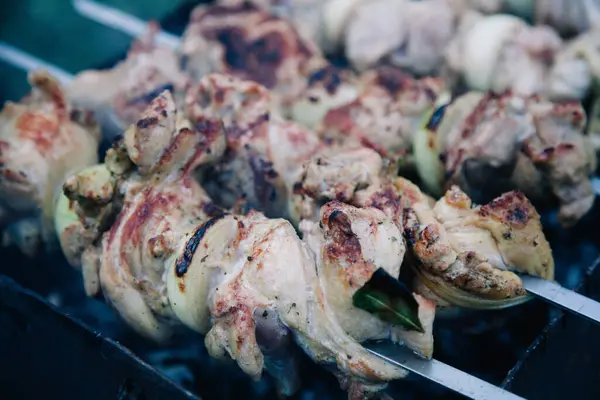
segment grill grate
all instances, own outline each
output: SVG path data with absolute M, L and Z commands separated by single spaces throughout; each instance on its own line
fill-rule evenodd
M 71 397 L 104 398 L 108 392 L 120 398 L 196 398 L 187 389 L 205 398 L 273 398 L 273 384 L 268 377 L 254 384 L 233 365 L 223 365 L 209 358 L 197 336 L 182 336 L 179 346 L 160 349 L 136 336 L 103 303 L 84 296 L 78 272 L 71 270 L 62 259 L 26 261 L 16 254 L 4 250 L 0 272 L 46 296 L 46 300 L 0 276 L 0 338 L 4 347 L 0 361 L 0 385 L 21 398 L 51 393 Z M 465 311 L 459 318 L 436 317 L 436 359 L 529 399 L 562 398 L 575 393 L 579 399 L 600 398 L 600 390 L 593 385 L 600 369 L 600 349 L 593 341 L 600 331 L 600 327 L 550 308 L 540 301 L 533 301 L 517 308 L 492 312 Z M 572 232 L 566 233 L 558 227 L 554 215 L 544 215 L 546 234 L 553 247 L 557 266 L 557 280 L 566 287 L 576 288 L 593 299 L 600 299 L 600 270 L 597 266 L 598 247 L 593 238 L 595 215 L 591 215 Z M 146 24 L 131 16 L 86 0 L 73 0 L 73 7 L 83 15 L 133 36 L 140 35 Z M 447 389 L 412 375 L 407 379 L 390 384 L 390 393 L 399 398 L 462 398 Z M 306 360 L 304 386 L 297 398 L 303 399 L 322 398 L 338 399 L 346 398 L 329 374 L 319 372 Z M 0 59 L 25 69 L 45 67 L 66 82 L 70 75 L 9 45 L 0 43 Z M 181 34 L 193 5 L 187 4 L 160 22 L 166 31 Z M 177 46 L 177 35 L 163 34 L 159 40 L 171 47 Z M 26 383 L 46 373 L 46 387 Z M 25 366 L 41 365 L 31 370 L 10 368 L 17 362 Z M 137 358 L 123 346 L 107 337 L 116 338 L 141 358 Z M 63 358 L 68 361 L 59 369 L 52 368 Z M 223 381 L 222 376 L 227 376 L 227 384 L 215 385 L 216 380 Z M 107 60 L 105 67 L 113 66 L 118 60 Z M 570 382 L 560 379 L 570 371 Z M 81 378 L 81 372 L 97 378 Z

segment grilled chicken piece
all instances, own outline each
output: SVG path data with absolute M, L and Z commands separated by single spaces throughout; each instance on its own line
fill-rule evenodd
M 360 2 L 354 9 L 347 21 L 344 32 L 344 44 L 345 54 L 356 69 L 363 70 L 372 67 L 388 56 L 391 63 L 420 75 L 430 75 L 440 71 L 443 61 L 444 50 L 454 34 L 459 12 L 451 0 L 414 1 L 404 0 L 376 0 Z
M 56 225 L 64 227 L 60 235 L 67 258 L 76 264 L 81 264 L 87 293 L 92 296 L 101 290 L 105 297 L 128 323 L 142 334 L 159 341 L 169 337 L 172 325 L 177 321 L 169 304 L 165 279 L 164 262 L 179 249 L 180 240 L 200 224 L 220 211 L 190 175 L 193 169 L 222 155 L 226 146 L 221 126 L 207 124 L 198 131 L 177 112 L 171 94 L 165 91 L 152 102 L 136 123 L 126 130 L 121 141 L 107 153 L 105 164 L 83 172 L 68 179 L 63 187 L 66 200 L 59 202 L 60 216 L 72 216 L 67 222 L 57 219 Z M 78 246 L 64 245 L 79 240 Z M 105 210 L 112 206 L 111 213 Z M 79 234 L 83 229 L 87 234 Z
M 322 30 L 323 22 L 322 7 L 328 1 L 318 0 L 224 0 L 217 0 L 216 4 L 224 6 L 238 6 L 244 3 L 251 3 L 256 6 L 268 11 L 278 17 L 292 21 L 297 30 L 308 39 L 316 43 L 321 43 L 324 33 Z
M 506 8 L 510 11 L 537 24 L 545 24 L 554 28 L 562 35 L 570 36 L 576 34 L 600 27 L 600 3 L 596 0 L 504 0 Z
M 260 84 L 221 74 L 210 74 L 188 90 L 185 103 L 185 113 L 197 127 L 206 123 L 223 124 L 227 141 L 227 151 L 222 161 L 198 177 L 213 199 L 222 206 L 230 208 L 242 202 L 245 207 L 260 210 L 270 217 L 281 217 L 288 216 L 287 208 L 291 186 L 299 172 L 303 163 L 325 145 L 314 133 L 298 124 L 284 120 L 273 108 L 269 91 Z
M 7 102 L 0 113 L 0 228 L 3 232 L 4 242 L 16 244 L 23 253 L 33 257 L 44 245 L 50 250 L 55 242 L 54 231 L 52 227 L 53 207 L 56 196 L 65 177 L 77 170 L 96 163 L 100 130 L 89 113 L 71 107 L 67 100 L 64 92 L 57 81 L 45 71 L 37 71 L 29 75 L 29 81 L 32 86 L 32 92 L 18 103 Z
M 321 203 L 327 200 L 340 200 L 357 207 L 379 209 L 399 227 L 403 227 L 409 246 L 420 264 L 421 275 L 435 283 L 434 292 L 449 292 L 455 297 L 446 300 L 464 301 L 459 305 L 481 307 L 499 307 L 505 301 L 511 301 L 525 294 L 521 280 L 510 269 L 540 276 L 546 279 L 553 279 L 554 266 L 550 248 L 543 234 L 538 214 L 525 196 L 518 192 L 508 192 L 484 206 L 473 207 L 471 199 L 457 187 L 453 187 L 433 207 L 428 197 L 409 181 L 380 171 L 379 177 L 366 187 L 354 187 L 354 192 L 334 190 L 355 179 L 344 174 L 326 175 L 323 160 L 313 159 L 310 165 L 305 166 L 302 180 L 297 185 L 295 202 L 304 204 L 305 217 L 309 220 Z M 367 149 L 361 149 L 364 153 L 371 152 L 370 158 L 366 155 L 353 158 L 355 164 L 350 169 L 357 170 L 363 159 L 363 168 L 375 175 L 377 153 Z M 324 177 L 319 192 L 310 189 L 317 185 L 310 183 L 320 175 Z M 344 158 L 338 153 L 327 164 L 332 165 Z
M 160 28 L 157 24 L 150 24 L 147 32 L 134 43 L 128 53 L 127 58 L 111 69 L 105 70 L 87 70 L 77 75 L 71 83 L 68 89 L 68 96 L 75 105 L 94 110 L 97 118 L 101 123 L 105 131 L 111 138 L 121 133 L 132 123 L 136 122 L 139 116 L 156 96 L 165 90 L 176 91 L 183 90 L 188 80 L 187 76 L 181 71 L 177 54 L 169 48 L 157 46 L 155 42 L 155 36 Z
M 510 89 L 519 94 L 526 95 L 541 94 L 547 92 L 547 82 L 551 64 L 556 54 L 563 45 L 561 38 L 550 28 L 545 26 L 529 26 L 522 20 L 513 16 L 500 14 L 487 16 L 471 12 L 462 18 L 457 33 L 447 48 L 446 62 L 451 73 L 461 75 L 469 89 L 500 92 Z
M 423 116 L 433 108 L 438 97 L 444 89 L 443 80 L 435 78 L 414 79 L 397 68 L 389 67 L 380 67 L 361 76 L 360 83 L 361 88 L 356 99 L 340 106 L 330 109 L 323 118 L 321 124 L 317 126 L 317 131 L 324 139 L 344 146 L 357 145 L 373 148 L 385 157 L 398 159 L 410 151 L 412 144 L 412 133 L 415 132 Z
M 203 167 L 224 154 L 226 125 L 212 123 L 209 117 L 194 125 L 177 113 L 171 95 L 166 91 L 154 100 L 141 118 L 125 132 L 124 137 L 107 155 L 104 167 L 96 167 L 66 181 L 65 193 L 72 205 L 58 215 L 71 214 L 67 224 L 57 221 L 64 229 L 61 239 L 68 239 L 69 232 L 77 230 L 95 209 L 97 215 L 108 215 L 100 211 L 112 203 L 113 216 L 86 226 L 92 230 L 79 247 L 63 246 L 66 250 L 86 248 L 67 255 L 71 260 L 80 258 L 89 295 L 94 295 L 100 290 L 126 321 L 140 333 L 157 340 L 165 340 L 178 322 L 206 335 L 205 343 L 211 355 L 219 357 L 231 356 L 248 375 L 258 378 L 264 370 L 292 361 L 276 351 L 286 344 L 287 331 L 315 362 L 334 365 L 338 375 L 351 392 L 380 390 L 388 381 L 405 376 L 405 372 L 370 354 L 350 334 L 361 340 L 396 330 L 382 323 L 375 330 L 356 320 L 356 330 L 349 334 L 344 327 L 353 325 L 351 318 L 361 313 L 351 307 L 337 308 L 329 303 L 327 289 L 347 280 L 345 276 L 326 274 L 307 245 L 299 239 L 292 225 L 284 219 L 269 219 L 257 212 L 241 215 L 230 214 L 215 206 L 191 175 L 194 168 Z M 397 336 L 430 351 L 433 305 L 418 297 L 425 334 L 421 336 L 402 332 Z M 363 257 L 374 257 L 374 246 L 399 229 L 392 222 L 387 222 L 376 232 L 360 231 Z M 400 241 L 376 257 L 392 272 L 398 271 L 405 247 Z M 352 267 L 361 278 L 352 284 L 353 290 L 368 279 L 376 266 L 366 258 L 363 263 Z M 359 226 L 372 218 L 368 212 L 345 207 Z M 342 257 L 336 262 L 332 253 L 326 264 L 330 271 L 346 269 L 348 260 Z M 281 387 L 284 392 L 294 390 L 289 375 Z M 101 193 L 88 193 L 93 187 Z M 327 239 L 337 241 L 334 234 Z
M 313 68 L 325 63 L 315 44 L 300 35 L 289 21 L 274 16 L 248 1 L 234 6 L 198 6 L 192 13 L 190 22 L 183 36 L 183 40 L 180 50 L 185 71 L 198 81 L 205 75 L 212 72 L 228 73 L 240 78 L 252 80 L 265 86 L 273 92 L 274 101 L 285 106 L 298 97 L 304 90 L 309 72 Z
M 397 186 L 406 194 L 411 193 L 413 206 L 405 212 L 405 227 L 408 239 L 416 256 L 421 263 L 425 278 L 438 285 L 451 286 L 449 291 L 437 292 L 447 301 L 458 301 L 451 292 L 465 292 L 478 298 L 501 301 L 515 298 L 525 294 L 521 280 L 510 269 L 552 280 L 554 276 L 554 264 L 550 247 L 543 234 L 539 216 L 527 199 L 520 192 L 508 192 L 485 206 L 473 207 L 470 198 L 456 187 L 452 187 L 432 210 L 417 188 L 408 181 L 398 181 Z
M 334 200 L 345 202 L 352 202 L 357 191 L 372 186 L 376 186 L 384 166 L 384 162 L 379 154 L 368 148 L 359 147 L 352 149 L 331 148 L 320 152 L 303 165 L 302 171 L 293 187 L 293 195 L 290 208 L 292 221 L 297 223 L 302 220 L 309 221 L 319 221 L 319 210 L 327 201 Z
M 439 194 L 444 188 L 456 183 L 480 204 L 508 190 L 519 189 L 540 206 L 559 203 L 559 218 L 564 225 L 569 226 L 579 220 L 593 206 L 594 196 L 589 177 L 595 168 L 595 159 L 592 146 L 587 145 L 589 139 L 581 134 L 585 123 L 585 114 L 581 106 L 574 102 L 553 103 L 536 97 L 523 97 L 506 93 L 499 95 L 471 92 L 434 112 L 422 131 L 418 134 L 420 138 L 415 146 L 418 171 L 431 192 Z
M 317 256 L 318 271 L 326 287 L 325 293 L 328 301 L 336 314 L 343 329 L 358 341 L 373 339 L 389 339 L 397 343 L 403 343 L 424 357 L 431 358 L 433 351 L 433 338 L 431 330 L 435 311 L 435 305 L 420 297 L 416 297 L 419 304 L 419 320 L 426 322 L 424 333 L 410 332 L 384 322 L 367 312 L 353 307 L 352 296 L 368 281 L 378 268 L 382 268 L 393 277 L 398 277 L 405 252 L 402 227 L 398 225 L 382 211 L 373 207 L 357 208 L 335 200 L 324 205 L 320 210 L 320 219 L 319 223 L 306 220 L 299 224 L 304 240 Z

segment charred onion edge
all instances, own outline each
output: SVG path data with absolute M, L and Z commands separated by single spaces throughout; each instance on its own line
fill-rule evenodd
M 175 271 L 176 276 L 180 278 L 185 275 L 192 260 L 196 250 L 207 230 L 217 222 L 229 214 L 227 213 L 223 213 L 210 219 L 198 227 L 187 242 L 183 254 L 176 260 Z
M 416 274 L 427 287 L 434 293 L 444 300 L 454 305 L 465 308 L 484 310 L 497 310 L 504 309 L 523 304 L 533 299 L 534 296 L 528 293 L 520 296 L 499 300 L 492 300 L 483 298 L 476 295 L 452 286 L 449 287 L 446 283 L 442 284 L 436 282 L 436 277 L 415 266 L 411 265 Z

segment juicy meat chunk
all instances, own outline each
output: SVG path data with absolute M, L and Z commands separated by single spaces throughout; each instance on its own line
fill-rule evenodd
M 346 145 L 351 144 L 372 147 L 385 157 L 396 159 L 406 154 L 411 148 L 412 136 L 424 114 L 433 107 L 438 96 L 442 93 L 444 86 L 441 80 L 436 78 L 415 79 L 395 67 L 381 67 L 361 75 L 359 94 L 353 101 L 331 109 L 326 113 L 317 129 L 320 136 L 327 140 Z
M 200 180 L 217 203 L 228 208 L 243 202 L 246 207 L 261 210 L 271 217 L 287 216 L 289 193 L 292 185 L 304 161 L 312 156 L 323 144 L 313 132 L 298 124 L 284 120 L 274 109 L 269 91 L 263 85 L 222 74 L 209 74 L 189 90 L 186 97 L 185 112 L 197 127 L 207 123 L 223 125 L 227 142 L 227 151 L 221 162 L 209 169 L 200 173 Z
M 283 364 L 294 370 L 294 361 L 283 354 L 290 337 L 316 362 L 332 366 L 342 383 L 352 391 L 360 387 L 371 392 L 382 389 L 388 381 L 405 376 L 404 371 L 372 355 L 356 341 L 394 333 L 397 341 L 405 340 L 430 357 L 432 346 L 431 325 L 433 321 L 434 305 L 418 297 L 419 315 L 426 332 L 417 336 L 379 322 L 377 330 L 354 318 L 362 313 L 348 306 L 335 308 L 328 295 L 328 289 L 356 275 L 356 281 L 351 282 L 352 290 L 358 289 L 381 262 L 396 276 L 404 254 L 404 242 L 389 242 L 387 251 L 378 253 L 374 250 L 391 235 L 400 235 L 401 231 L 394 221 L 387 220 L 375 230 L 366 229 L 364 224 L 387 218 L 378 210 L 343 209 L 355 223 L 352 228 L 360 238 L 361 254 L 355 266 L 349 266 L 345 258 L 328 257 L 326 265 L 317 260 L 313 251 L 297 235 L 292 225 L 284 219 L 270 219 L 258 212 L 239 214 L 217 207 L 192 177 L 192 172 L 226 156 L 229 131 L 227 117 L 232 110 L 213 108 L 206 103 L 194 103 L 194 120 L 190 121 L 178 113 L 171 94 L 165 91 L 153 101 L 137 121 L 126 130 L 123 138 L 108 153 L 104 164 L 68 179 L 64 195 L 76 205 L 63 212 L 62 239 L 68 238 L 70 231 L 86 229 L 79 247 L 63 246 L 69 259 L 81 262 L 87 293 L 95 296 L 100 290 L 107 300 L 133 328 L 142 334 L 159 341 L 167 339 L 180 323 L 206 335 L 206 347 L 213 357 L 232 357 L 248 375 L 258 379 L 265 368 L 279 378 L 283 394 L 293 391 L 295 383 L 289 374 L 284 377 L 279 369 Z M 327 229 L 335 230 L 333 205 L 323 211 L 332 222 Z M 348 244 L 336 242 L 337 233 L 323 233 L 332 246 Z M 224 99 L 244 98 L 243 93 L 224 93 Z M 222 113 L 218 123 L 213 123 L 211 113 Z M 337 270 L 349 272 L 341 276 L 331 273 Z M 111 216 L 102 212 L 112 206 Z
M 431 191 L 439 194 L 442 188 L 456 183 L 478 202 L 489 201 L 492 197 L 513 189 L 521 190 L 536 203 L 542 206 L 558 203 L 561 222 L 566 225 L 571 225 L 581 218 L 591 207 L 595 198 L 589 177 L 595 168 L 595 159 L 592 146 L 588 145 L 588 139 L 582 133 L 585 122 L 585 114 L 581 106 L 574 102 L 551 102 L 535 96 L 524 97 L 515 95 L 509 92 L 498 95 L 490 93 L 483 94 L 472 92 L 460 97 L 434 114 L 421 134 L 430 134 L 429 147 L 416 157 L 428 157 L 426 153 L 432 153 L 440 163 L 441 173 L 437 173 L 423 163 L 419 164 L 421 175 Z
M 424 301 L 420 302 L 419 312 L 421 321 L 427 321 L 424 333 L 408 332 L 399 327 L 391 325 L 380 320 L 373 315 L 354 307 L 352 301 L 353 296 L 372 276 L 378 268 L 382 268 L 393 277 L 398 277 L 406 249 L 401 227 L 382 211 L 375 208 L 359 208 L 336 201 L 324 204 L 320 211 L 320 222 L 303 221 L 300 227 L 305 241 L 317 256 L 317 267 L 326 287 L 326 295 L 343 329 L 357 340 L 388 339 L 398 343 L 406 343 L 411 349 L 425 357 L 430 358 L 433 352 L 433 337 L 431 331 L 433 320 L 434 305 Z
M 183 90 L 188 80 L 187 76 L 181 71 L 177 54 L 171 49 L 155 44 L 155 36 L 160 27 L 156 25 L 150 25 L 148 30 L 143 36 L 136 40 L 128 52 L 127 58 L 111 69 L 103 70 L 87 70 L 77 75 L 68 87 L 68 97 L 75 105 L 91 109 L 95 112 L 97 118 L 101 123 L 104 129 L 111 138 L 119 134 L 138 119 L 140 113 L 144 111 L 153 99 L 165 90 L 176 91 Z
M 267 11 L 249 2 L 234 5 L 198 6 L 192 13 L 189 25 L 184 33 L 180 50 L 184 68 L 195 80 L 199 80 L 205 75 L 212 72 L 228 73 L 240 78 L 254 81 L 263 85 L 273 92 L 274 99 L 280 104 L 287 104 L 298 96 L 305 88 L 307 74 L 314 62 L 319 63 L 323 62 L 316 45 L 301 35 L 290 22 L 272 15 Z
M 461 23 L 446 52 L 446 62 L 451 74 L 458 74 L 463 78 L 469 89 L 500 92 L 510 89 L 521 95 L 529 95 L 547 93 L 548 77 L 553 60 L 563 45 L 561 38 L 547 26 L 530 26 L 517 17 L 501 14 L 486 16 L 472 12 L 461 18 Z
M 336 191 L 330 190 L 344 181 L 344 174 L 332 175 L 333 179 L 322 180 L 319 193 L 309 189 L 315 185 L 306 178 L 316 179 L 318 175 L 304 174 L 295 195 L 295 201 L 304 205 L 304 217 L 309 219 L 322 198 L 342 200 L 356 207 L 380 210 L 403 231 L 409 248 L 419 263 L 418 269 L 424 274 L 435 280 L 439 286 L 489 301 L 500 301 L 520 297 L 525 294 L 520 278 L 512 270 L 554 279 L 554 263 L 549 245 L 544 236 L 538 213 L 524 195 L 518 192 L 508 192 L 484 206 L 473 206 L 471 199 L 455 185 L 441 199 L 432 205 L 430 199 L 408 180 L 387 174 L 382 170 L 370 184 L 345 193 L 343 199 L 335 199 Z M 363 153 L 371 151 L 375 161 L 378 154 L 368 149 L 362 149 Z M 300 228 L 307 227 L 308 221 L 303 221 Z M 305 171 L 310 171 L 316 167 L 305 166 Z M 308 190 L 303 189 L 306 181 Z
M 99 128 L 89 113 L 71 106 L 58 82 L 44 70 L 29 74 L 29 81 L 32 87 L 31 93 L 17 103 L 7 102 L 0 113 L 0 228 L 3 232 L 5 242 L 16 244 L 26 254 L 33 256 L 44 246 L 52 248 L 55 243 L 54 230 L 52 226 L 54 200 L 64 179 L 73 172 L 97 162 L 97 150 L 100 133 Z

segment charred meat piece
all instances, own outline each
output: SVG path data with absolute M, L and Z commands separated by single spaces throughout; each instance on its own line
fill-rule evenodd
M 350 388 L 364 387 L 374 390 L 381 389 L 388 381 L 405 376 L 405 372 L 370 354 L 344 329 L 352 320 L 337 312 L 346 312 L 356 316 L 356 310 L 332 307 L 327 296 L 325 282 L 346 278 L 323 274 L 312 251 L 298 237 L 292 225 L 284 219 L 269 219 L 257 212 L 239 215 L 217 208 L 192 177 L 192 171 L 216 160 L 225 153 L 227 128 L 223 123 L 213 125 L 208 118 L 202 124 L 192 123 L 178 114 L 170 94 L 166 91 L 153 101 L 140 119 L 125 132 L 124 137 L 108 154 L 104 165 L 109 174 L 96 174 L 102 181 L 86 187 L 104 188 L 113 184 L 112 204 L 116 212 L 112 220 L 90 225 L 92 239 L 83 252 L 68 255 L 70 259 L 79 257 L 83 263 L 84 279 L 90 296 L 100 291 L 130 325 L 142 334 L 157 340 L 168 339 L 173 327 L 181 323 L 203 334 L 209 353 L 215 357 L 232 357 L 248 375 L 258 379 L 264 368 L 275 368 L 274 376 L 281 376 L 277 369 L 285 359 L 278 350 L 286 346 L 286 329 L 290 330 L 296 343 L 316 362 L 332 366 L 341 380 Z M 65 184 L 65 195 L 77 204 L 70 212 L 80 216 L 83 210 L 108 207 L 104 195 L 92 196 Z M 398 231 L 398 227 L 388 222 L 378 232 L 360 231 L 364 257 L 372 257 L 372 247 L 391 230 Z M 432 304 L 420 299 L 425 336 L 414 339 L 431 343 Z M 404 251 L 403 243 L 396 243 L 386 258 L 386 267 L 393 272 L 398 270 Z M 377 330 L 362 332 L 358 328 L 354 333 L 359 341 L 394 329 L 383 324 Z M 339 258 L 337 267 L 333 258 L 328 261 L 328 269 L 346 269 L 345 259 Z M 367 280 L 374 267 L 371 262 L 364 270 L 355 287 Z M 352 218 L 369 220 L 368 212 L 348 210 Z M 293 383 L 286 378 L 282 382 L 282 392 L 293 390 Z M 77 175 L 66 182 L 81 181 L 83 176 Z
M 593 205 L 594 196 L 589 178 L 595 167 L 595 156 L 586 136 L 582 134 L 585 123 L 585 114 L 581 106 L 574 102 L 550 102 L 535 96 L 529 97 L 518 96 L 507 92 L 500 95 L 470 92 L 434 112 L 425 123 L 415 147 L 415 155 L 421 176 L 430 191 L 436 194 L 456 183 L 479 203 L 489 201 L 492 197 L 513 189 L 521 190 L 538 205 L 545 206 L 559 203 L 559 217 L 564 225 L 571 225 L 581 218 Z
M 229 73 L 237 77 L 254 81 L 263 85 L 273 92 L 274 99 L 279 104 L 285 105 L 302 93 L 306 85 L 306 78 L 312 65 L 324 62 L 316 46 L 309 40 L 301 36 L 289 21 L 279 18 L 250 2 L 244 2 L 236 5 L 198 6 L 192 13 L 190 22 L 184 34 L 180 50 L 184 69 L 197 81 L 207 74 L 213 72 Z
M 317 43 L 321 43 L 324 32 L 322 31 L 323 23 L 322 9 L 327 0 L 245 0 L 217 0 L 216 3 L 223 6 L 239 6 L 244 3 L 250 3 L 265 10 L 278 17 L 292 21 L 299 32 L 307 38 Z
M 298 183 L 295 201 L 304 205 L 302 217 L 308 219 L 300 223 L 301 229 L 310 226 L 308 220 L 314 219 L 314 210 L 322 204 L 324 200 L 341 200 L 356 207 L 378 209 L 397 226 L 402 228 L 409 248 L 417 261 L 415 265 L 421 277 L 431 284 L 426 286 L 446 301 L 458 305 L 477 308 L 500 308 L 521 302 L 525 293 L 520 279 L 512 270 L 540 276 L 546 279 L 553 279 L 554 264 L 550 248 L 543 234 L 539 216 L 525 196 L 518 192 L 508 192 L 484 206 L 474 206 L 470 198 L 455 185 L 437 202 L 433 202 L 413 184 L 406 180 L 381 171 L 371 184 L 363 187 L 354 187 L 353 193 L 328 189 L 343 186 L 348 176 L 341 173 L 323 181 L 319 192 L 310 189 L 315 186 L 310 181 L 326 174 L 311 173 L 319 166 L 306 165 L 302 176 L 304 180 Z M 370 158 L 365 154 L 361 157 L 365 170 L 375 170 L 377 153 L 364 148 L 362 152 L 371 152 L 373 161 L 365 161 Z M 361 163 L 357 156 L 353 170 Z M 342 159 L 342 154 L 336 154 L 333 158 Z M 313 159 L 311 163 L 316 164 L 319 159 Z
M 309 159 L 324 145 L 314 133 L 301 125 L 284 120 L 274 109 L 269 91 L 260 84 L 223 74 L 210 74 L 188 90 L 185 103 L 185 113 L 195 126 L 200 127 L 206 124 L 222 124 L 227 141 L 227 150 L 221 162 L 200 174 L 199 179 L 216 203 L 228 208 L 237 205 L 260 210 L 270 217 L 287 217 L 288 200 L 292 185 L 304 161 Z
M 379 209 L 371 207 L 358 208 L 338 201 L 332 201 L 324 205 L 320 210 L 320 222 L 303 221 L 300 227 L 304 240 L 317 256 L 317 266 L 326 288 L 326 295 L 343 329 L 357 340 L 388 339 L 398 343 L 403 343 L 422 356 L 430 359 L 433 352 L 433 338 L 431 330 L 435 308 L 434 304 L 416 295 L 419 306 L 419 319 L 425 323 L 423 333 L 408 331 L 384 322 L 373 315 L 353 306 L 352 298 L 356 291 L 366 284 L 378 268 L 382 268 L 393 277 L 398 277 L 406 249 L 401 226 Z
M 393 67 L 380 67 L 364 74 L 360 79 L 360 88 L 355 100 L 331 109 L 326 113 L 317 129 L 320 136 L 326 140 L 342 145 L 357 145 L 373 148 L 386 158 L 398 159 L 410 152 L 412 144 L 412 135 L 416 130 L 424 114 L 431 110 L 444 88 L 442 80 L 437 78 L 416 79 Z
M 55 79 L 43 70 L 30 74 L 29 79 L 32 89 L 30 94 L 17 103 L 7 102 L 0 113 L 0 229 L 4 235 L 3 242 L 15 244 L 26 254 L 32 256 L 45 246 L 50 249 L 55 242 L 54 230 L 52 224 L 54 201 L 64 179 L 73 172 L 96 163 L 100 130 L 90 113 L 71 107 L 63 90 Z
M 181 70 L 176 52 L 168 48 L 157 46 L 154 42 L 154 38 L 160 27 L 151 23 L 145 35 L 136 40 L 129 51 L 125 60 L 108 70 L 88 70 L 78 74 L 68 88 L 68 95 L 73 104 L 94 110 L 98 119 L 110 138 L 122 133 L 131 123 L 136 122 L 139 116 L 156 96 L 165 90 L 176 91 L 183 90 L 188 80 L 185 74 Z
M 405 227 L 407 238 L 417 258 L 421 263 L 426 278 L 448 289 L 441 297 L 450 302 L 465 299 L 464 292 L 474 296 L 474 303 L 478 297 L 488 300 L 509 301 L 525 294 L 521 280 L 510 270 L 515 270 L 552 280 L 554 276 L 554 263 L 550 247 L 543 234 L 539 216 L 525 196 L 518 192 L 508 192 L 484 206 L 474 207 L 469 197 L 457 187 L 452 187 L 432 209 L 427 200 L 414 185 L 404 180 L 398 180 L 396 184 L 399 190 L 412 198 L 412 206 L 404 211 Z
M 253 0 L 248 3 L 269 11 L 274 15 L 291 20 L 301 32 L 319 45 L 324 53 L 333 54 L 343 51 L 355 69 L 362 71 L 372 68 L 382 62 L 389 62 L 419 75 L 427 75 L 440 72 L 445 48 L 455 33 L 458 18 L 468 9 L 476 9 L 487 12 L 497 11 L 501 5 L 501 0 L 432 0 L 428 1 L 386 0 Z M 241 0 L 220 0 L 218 4 L 229 5 L 241 5 L 249 2 Z

